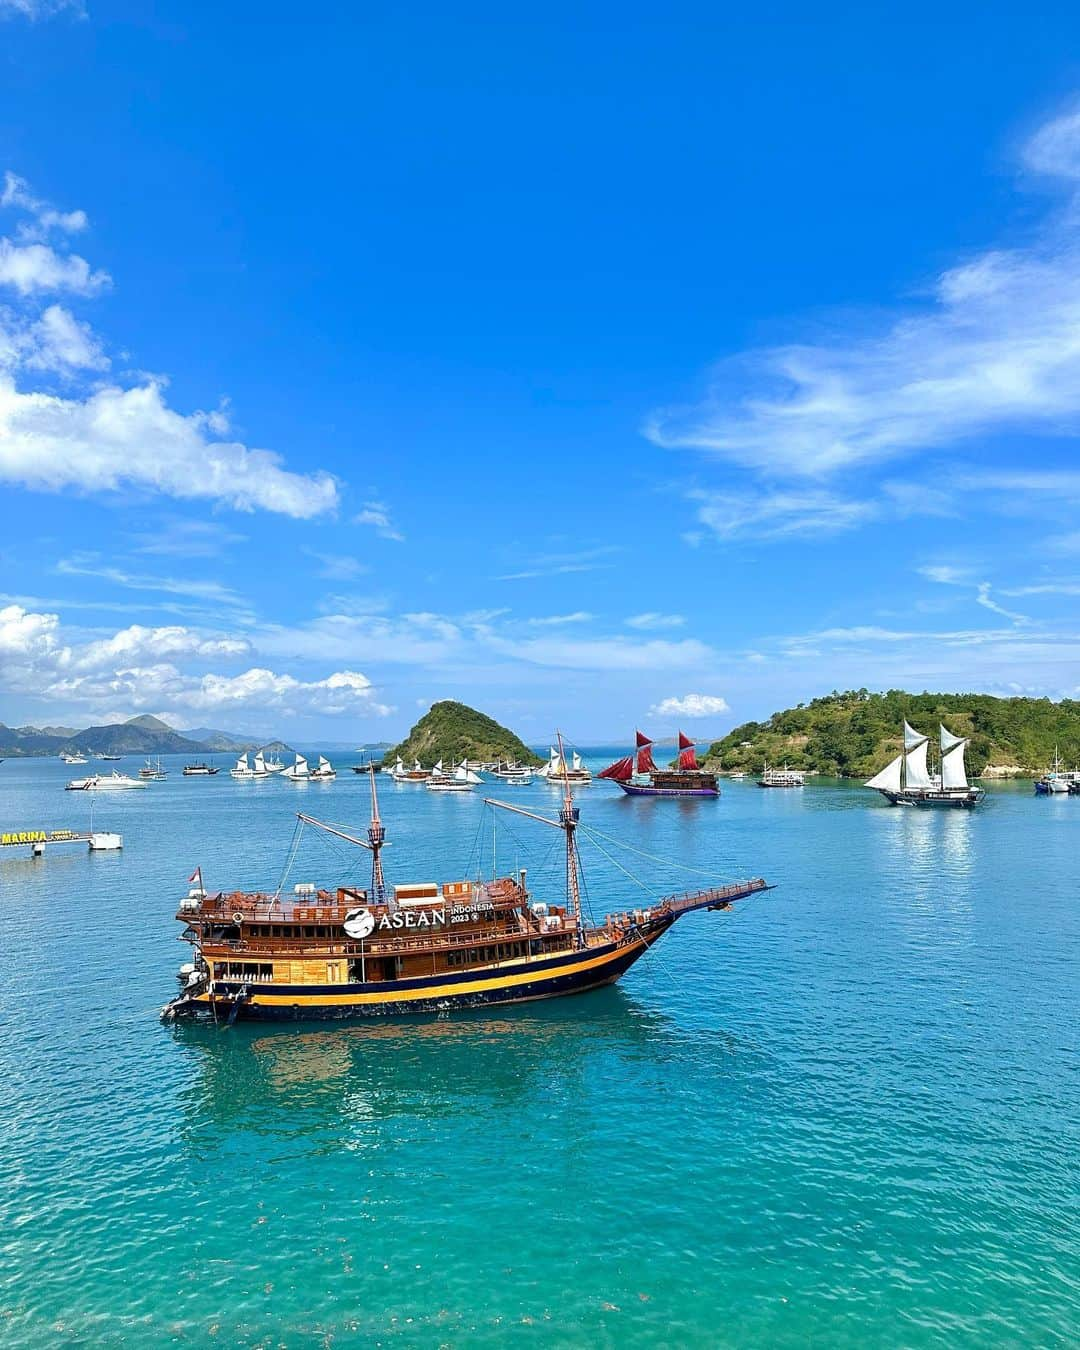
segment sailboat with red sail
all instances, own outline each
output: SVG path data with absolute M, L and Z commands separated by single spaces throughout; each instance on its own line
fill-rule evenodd
M 670 797 L 718 797 L 720 793 L 716 775 L 700 766 L 697 759 L 695 743 L 680 730 L 678 734 L 678 755 L 676 765 L 668 769 L 657 768 L 652 751 L 655 742 L 638 730 L 634 752 L 617 760 L 599 773 L 598 777 L 614 781 L 627 795 Z

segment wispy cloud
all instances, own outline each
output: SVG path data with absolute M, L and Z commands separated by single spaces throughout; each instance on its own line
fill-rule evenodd
M 610 545 L 570 552 L 559 552 L 555 551 L 532 558 L 525 569 L 497 576 L 495 580 L 506 581 L 522 580 L 585 572 L 613 567 L 612 555 L 620 552 L 619 546 Z
M 707 398 L 696 406 L 663 410 L 650 419 L 645 432 L 660 445 L 700 449 L 772 476 L 817 476 L 930 448 L 951 447 L 999 431 L 1059 432 L 1075 430 L 1080 412 L 1080 211 L 1077 199 L 1080 157 L 1080 114 L 1072 111 L 1044 125 L 1023 149 L 1024 166 L 1054 179 L 1070 197 L 1066 209 L 1047 214 L 1037 238 L 1023 248 L 991 248 L 939 274 L 926 299 L 898 308 L 888 324 L 835 329 L 832 338 L 752 351 L 725 361 L 716 368 Z
M 146 555 L 191 558 L 218 556 L 233 544 L 245 543 L 247 537 L 217 522 L 195 519 L 165 518 L 154 529 L 139 532 L 132 536 L 133 552 Z
M 567 614 L 545 616 L 529 618 L 526 622 L 530 627 L 556 627 L 587 622 L 592 620 L 593 615 L 586 611 L 577 611 Z
M 684 626 L 686 621 L 685 616 L 679 614 L 665 613 L 654 611 L 647 611 L 626 618 L 624 622 L 627 626 L 641 630 L 659 630 L 676 628 Z
M 156 576 L 130 572 L 118 567 L 100 563 L 95 555 L 77 555 L 71 558 L 58 560 L 54 570 L 61 575 L 95 578 L 125 589 L 184 596 L 235 608 L 247 606 L 247 602 L 232 589 L 216 581 Z
M 405 535 L 393 524 L 387 503 L 376 500 L 364 502 L 363 508 L 354 518 L 354 523 L 372 527 L 380 537 L 403 543 Z
M 878 517 L 882 509 L 878 502 L 849 499 L 823 490 L 762 489 L 736 493 L 695 489 L 687 495 L 698 504 L 698 520 L 721 540 L 749 536 L 760 539 L 820 537 L 850 530 Z
M 329 554 L 305 547 L 303 551 L 319 563 L 318 575 L 322 578 L 330 580 L 347 581 L 354 580 L 370 570 L 366 565 L 350 555 L 342 554 Z
M 78 18 L 86 15 L 83 0 L 0 0 L 0 19 L 9 18 L 18 16 L 34 21 L 48 18 L 65 11 L 69 11 Z

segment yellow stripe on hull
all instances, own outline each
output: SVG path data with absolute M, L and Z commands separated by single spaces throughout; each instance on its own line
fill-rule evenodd
M 635 959 L 650 943 L 641 940 L 617 948 L 602 955 L 583 959 L 576 957 L 564 963 L 543 969 L 527 968 L 481 980 L 468 980 L 410 988 L 398 985 L 376 992 L 353 992 L 304 994 L 300 992 L 277 993 L 260 988 L 251 988 L 247 1007 L 324 1008 L 432 1002 L 504 990 L 509 992 L 518 987 L 596 971 L 602 980 L 603 967 Z M 230 1001 L 227 996 L 211 1000 L 209 993 L 202 993 L 193 1001 L 207 1006 Z

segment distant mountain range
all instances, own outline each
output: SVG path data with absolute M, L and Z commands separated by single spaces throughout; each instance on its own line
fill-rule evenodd
M 80 751 L 93 754 L 146 755 L 177 753 L 200 755 L 215 753 L 238 753 L 255 748 L 268 742 L 209 728 L 200 728 L 179 732 L 157 717 L 141 715 L 120 723 L 92 726 L 82 730 L 58 726 L 10 728 L 0 722 L 0 758 L 57 755 L 64 752 Z M 274 741 L 274 745 L 283 750 L 289 749 L 281 741 Z

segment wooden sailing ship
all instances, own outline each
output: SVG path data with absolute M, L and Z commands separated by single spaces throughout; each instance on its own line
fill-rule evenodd
M 927 766 L 929 737 L 917 731 L 905 720 L 903 724 L 904 750 L 863 786 L 878 790 L 891 805 L 912 806 L 923 808 L 969 809 L 979 804 L 986 794 L 981 787 L 971 785 L 967 780 L 964 753 L 968 743 L 966 738 L 954 735 L 940 724 L 941 771 L 935 774 Z
M 682 732 L 678 732 L 678 756 L 675 767 L 663 770 L 655 764 L 652 753 L 653 741 L 637 730 L 635 752 L 617 760 L 599 773 L 599 777 L 614 781 L 627 795 L 661 797 L 718 797 L 720 793 L 716 774 L 701 768 L 697 761 L 695 743 Z
M 684 915 L 699 909 L 726 911 L 737 901 L 768 888 L 761 878 L 665 897 L 646 908 L 608 914 L 601 923 L 586 922 L 582 909 L 577 836 L 580 814 L 567 783 L 557 820 L 489 799 L 489 805 L 563 830 L 566 850 L 566 894 L 561 904 L 540 902 L 528 891 L 525 871 L 491 880 L 389 885 L 384 878 L 381 855 L 386 839 L 371 773 L 372 815 L 365 840 L 301 814 L 298 820 L 371 852 L 371 879 L 367 888 L 298 886 L 289 899 L 278 893 L 206 892 L 199 869 L 190 880 L 198 882 L 176 913 L 195 959 L 184 968 L 185 988 L 163 1010 L 163 1018 L 199 1017 L 281 1020 L 367 1017 L 517 1003 L 582 992 L 614 982 Z

